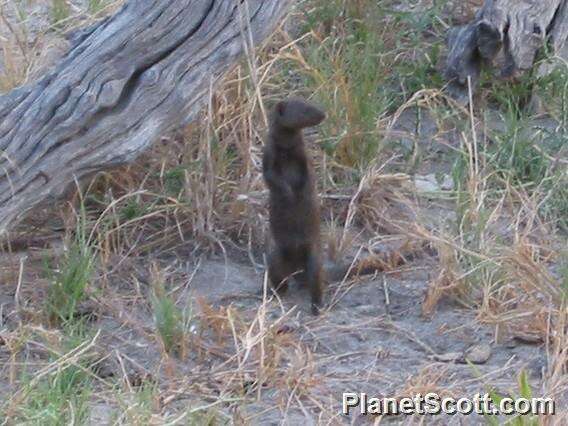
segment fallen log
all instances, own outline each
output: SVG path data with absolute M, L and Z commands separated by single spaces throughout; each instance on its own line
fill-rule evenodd
M 92 173 L 130 162 L 151 145 L 158 137 L 171 129 L 185 125 L 197 117 L 211 89 L 243 53 L 268 36 L 280 22 L 293 0 L 129 0 L 116 14 L 78 33 L 72 38 L 70 50 L 57 66 L 39 81 L 0 96 L 0 235 L 32 208 L 58 198 L 74 181 Z
M 512 78 L 532 68 L 539 52 L 546 48 L 548 52 L 566 59 L 568 55 L 568 0 L 486 0 L 471 23 L 451 29 L 448 36 L 448 56 L 445 69 L 445 77 L 450 82 L 449 87 L 452 94 L 467 99 L 468 91 L 468 79 L 471 79 L 472 87 L 476 88 L 483 65 L 497 68 L 501 78 Z

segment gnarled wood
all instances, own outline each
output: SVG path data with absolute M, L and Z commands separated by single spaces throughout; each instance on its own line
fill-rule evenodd
M 97 171 L 132 161 L 162 134 L 175 127 L 184 125 L 194 119 L 202 107 L 212 84 L 235 63 L 244 51 L 245 43 L 257 43 L 270 34 L 281 19 L 293 0 L 129 0 L 117 14 L 75 35 L 70 50 L 57 67 L 38 82 L 15 90 L 0 98 L 0 235 L 6 231 L 9 224 L 40 203 L 58 197 L 66 187 L 76 179 Z
M 502 77 L 511 77 L 532 67 L 538 51 L 548 44 L 555 54 L 565 57 L 568 34 L 568 0 L 486 0 L 473 21 L 469 24 L 451 29 L 448 39 L 449 51 L 445 73 L 455 94 L 467 94 L 468 77 L 472 79 L 473 86 L 477 83 L 482 65 L 487 64 L 498 66 Z

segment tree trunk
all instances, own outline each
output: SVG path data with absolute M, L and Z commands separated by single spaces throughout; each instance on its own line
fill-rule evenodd
M 446 78 L 450 81 L 450 89 L 454 95 L 467 97 L 468 89 L 468 76 L 475 88 L 483 65 L 492 65 L 500 68 L 500 77 L 512 77 L 531 68 L 535 61 L 538 51 L 548 46 L 553 53 L 564 58 L 567 58 L 568 18 L 568 0 L 486 0 L 473 21 L 469 24 L 451 29 L 448 39 L 449 53 L 445 71 Z
M 56 68 L 36 83 L 16 89 L 0 98 L 0 235 L 6 232 L 9 225 L 33 207 L 56 198 L 75 180 L 92 173 L 132 161 L 163 133 L 194 120 L 207 99 L 210 89 L 229 68 L 238 61 L 244 51 L 267 37 L 281 20 L 293 0 L 129 0 L 117 14 L 73 36 L 72 47 Z

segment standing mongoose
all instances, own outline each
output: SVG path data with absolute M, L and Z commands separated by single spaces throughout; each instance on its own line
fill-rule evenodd
M 323 286 L 320 227 L 320 208 L 316 190 L 314 170 L 305 148 L 302 129 L 320 124 L 325 118 L 324 112 L 302 99 L 294 98 L 279 102 L 271 112 L 268 138 L 263 155 L 263 176 L 269 190 L 269 218 L 273 247 L 268 257 L 268 273 L 271 284 L 277 291 L 286 292 L 287 282 L 293 275 L 299 283 L 308 286 L 311 294 L 312 314 L 317 315 L 321 306 Z

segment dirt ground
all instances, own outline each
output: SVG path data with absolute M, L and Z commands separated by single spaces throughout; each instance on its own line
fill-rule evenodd
M 532 385 L 540 386 L 546 364 L 546 351 L 542 345 L 524 343 L 516 339 L 495 340 L 495 328 L 479 324 L 473 311 L 453 303 L 441 302 L 435 314 L 430 318 L 422 316 L 422 304 L 434 266 L 431 259 L 424 258 L 388 273 L 353 281 L 348 286 L 335 283 L 328 288 L 326 298 L 330 305 L 318 319 L 310 315 L 306 290 L 293 288 L 283 300 L 269 302 L 262 316 L 284 346 L 282 357 L 289 363 L 282 374 L 284 380 L 298 380 L 298 393 L 268 385 L 260 390 L 258 400 L 251 394 L 242 406 L 242 416 L 255 424 L 314 424 L 320 421 L 363 424 L 373 420 L 337 417 L 343 392 L 364 392 L 377 397 L 390 397 L 429 391 L 457 397 L 469 397 L 493 389 L 505 395 L 516 388 L 518 373 L 524 369 L 529 373 Z M 229 353 L 222 350 L 226 345 L 211 342 L 230 338 L 230 334 L 216 336 L 205 330 L 202 339 L 216 347 L 215 351 L 196 351 L 184 361 L 170 359 L 165 366 L 158 343 L 151 335 L 153 320 L 149 310 L 136 301 L 138 291 L 147 292 L 147 285 L 127 283 L 118 283 L 110 292 L 116 292 L 115 297 L 105 298 L 104 315 L 91 325 L 102 332 L 97 342 L 98 351 L 104 354 L 108 374 L 121 376 L 121 362 L 127 364 L 128 374 L 142 374 L 171 385 L 172 369 L 178 381 L 188 384 L 206 377 L 210 392 L 223 394 L 229 384 L 215 381 L 216 374 L 222 377 Z M 263 303 L 261 291 L 264 276 L 249 265 L 229 259 L 203 259 L 196 265 L 189 259 L 187 266 L 176 269 L 176 282 L 185 287 L 178 298 L 188 301 L 204 298 L 213 309 L 231 308 L 241 318 L 254 318 Z M 2 330 L 11 329 L 17 320 L 15 301 L 17 287 L 11 282 L 0 286 L 0 305 L 3 313 Z M 8 351 L 0 347 L 2 399 L 6 400 L 16 387 L 9 385 L 11 360 Z M 483 351 L 488 344 L 491 350 L 488 360 L 478 365 L 465 364 L 459 355 L 476 346 Z M 91 424 L 109 424 L 113 408 L 100 403 L 94 407 Z M 456 418 L 431 418 L 439 424 L 485 424 L 481 419 Z M 45 351 L 31 345 L 21 359 L 45 359 Z M 19 297 L 36 292 L 37 281 L 21 282 Z M 196 400 L 190 395 L 181 395 L 176 404 L 195 404 Z M 147 260 L 138 258 L 136 266 L 143 270 Z M 458 361 L 440 362 L 436 360 L 445 356 Z M 127 300 L 126 305 L 112 301 Z M 6 265 L 5 255 L 1 264 Z

